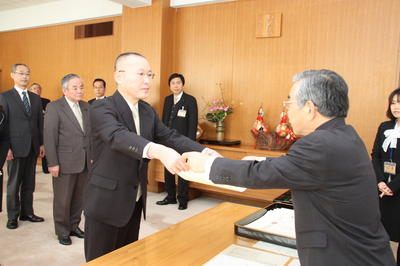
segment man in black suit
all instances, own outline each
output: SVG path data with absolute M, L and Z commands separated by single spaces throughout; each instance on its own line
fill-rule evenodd
M 304 136 L 293 144 L 286 155 L 278 158 L 265 158 L 260 162 L 252 160 L 233 160 L 209 157 L 201 154 L 188 153 L 183 156 L 188 158 L 190 167 L 197 171 L 204 171 L 214 183 L 227 184 L 255 189 L 276 188 L 288 188 L 292 190 L 295 218 L 297 248 L 301 265 L 313 266 L 362 265 L 395 265 L 394 257 L 389 244 L 389 238 L 380 220 L 380 216 L 375 176 L 369 155 L 364 144 L 352 126 L 346 124 L 344 119 L 347 115 L 349 105 L 348 96 L 348 88 L 342 77 L 330 70 L 309 70 L 296 75 L 288 100 L 284 102 L 286 106 L 291 124 L 296 134 Z
M 30 87 L 29 88 L 30 91 L 36 94 L 40 97 L 41 97 L 42 108 L 43 110 L 43 114 L 45 113 L 46 107 L 50 100 L 46 98 L 42 98 L 41 96 L 42 88 L 40 84 L 36 83 L 32 83 Z M 42 171 L 47 174 L 49 173 L 48 166 L 47 157 L 45 156 L 43 157 L 42 158 Z
M 173 94 L 165 97 L 162 119 L 163 123 L 169 127 L 177 130 L 181 134 L 195 141 L 196 139 L 197 126 L 198 122 L 198 111 L 196 99 L 192 96 L 183 92 L 185 81 L 183 74 L 174 73 L 169 77 L 168 82 L 169 86 Z M 165 187 L 168 195 L 162 200 L 155 203 L 159 205 L 176 204 L 176 196 L 177 196 L 179 203 L 178 209 L 181 210 L 187 209 L 188 195 L 188 190 L 189 182 L 186 180 L 178 176 L 178 194 L 176 195 L 176 186 L 175 175 L 170 173 L 167 169 L 164 169 Z
M 18 225 L 17 219 L 33 222 L 43 222 L 44 219 L 35 215 L 33 209 L 33 194 L 35 187 L 35 172 L 37 155 L 44 156 L 43 139 L 43 115 L 41 101 L 39 96 L 27 90 L 30 76 L 30 71 L 27 65 L 23 64 L 13 64 L 11 76 L 14 81 L 14 88 L 0 94 L 0 103 L 3 107 L 8 125 L 8 131 L 10 147 L 7 154 L 8 168 L 7 199 L 7 205 L 8 217 L 7 228 L 12 229 L 16 229 Z
M 117 84 L 117 90 L 111 97 L 93 102 L 90 113 L 92 130 L 92 139 L 93 163 L 89 178 L 84 204 L 85 222 L 85 258 L 89 261 L 137 240 L 140 226 L 141 212 L 145 215 L 147 188 L 147 171 L 149 159 L 159 159 L 170 172 L 175 173 L 189 169 L 179 153 L 192 150 L 206 152 L 215 152 L 181 135 L 175 130 L 169 128 L 160 121 L 156 112 L 149 104 L 143 101 L 148 95 L 154 75 L 146 58 L 138 53 L 125 53 L 118 56 L 115 63 L 114 78 Z M 167 147 L 165 145 L 175 148 L 179 152 Z
M 88 101 L 89 104 L 91 104 L 96 100 L 102 99 L 106 97 L 105 95 L 106 85 L 106 81 L 100 78 L 96 78 L 93 82 L 93 90 L 96 98 L 94 98 Z

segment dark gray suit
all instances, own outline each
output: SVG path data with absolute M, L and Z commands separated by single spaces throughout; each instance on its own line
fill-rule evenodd
M 39 153 L 40 147 L 43 143 L 43 117 L 41 100 L 39 96 L 28 91 L 28 95 L 30 104 L 30 113 L 27 113 L 21 98 L 16 89 L 14 88 L 1 94 L 0 99 L 0 103 L 3 107 L 8 124 L 9 140 L 10 147 L 13 153 L 14 159 L 8 162 L 8 173 L 9 177 L 7 185 L 7 210 L 9 219 L 16 219 L 20 216 L 33 215 L 33 194 L 35 187 L 35 174 L 36 160 Z
M 82 115 L 84 130 L 80 127 L 79 123 L 64 96 L 56 101 L 51 102 L 47 105 L 44 123 L 44 144 L 49 167 L 59 165 L 60 169 L 59 177 L 53 177 L 53 189 L 54 193 L 53 210 L 56 236 L 67 236 L 78 227 L 81 219 L 83 204 L 83 194 L 85 186 L 87 182 L 87 167 L 89 164 L 90 152 L 89 137 L 90 133 L 89 112 L 89 104 L 81 100 L 79 103 Z
M 140 136 L 137 135 L 132 113 L 126 101 L 117 90 L 114 95 L 105 99 L 95 101 L 91 106 L 92 144 L 94 164 L 89 176 L 84 206 L 85 218 L 85 256 L 88 261 L 132 242 L 138 239 L 141 211 L 145 214 L 146 207 L 148 159 L 142 158 L 145 146 L 151 141 L 160 143 L 175 149 L 180 153 L 193 150 L 200 151 L 205 147 L 181 135 L 176 131 L 165 126 L 159 119 L 154 109 L 147 103 L 143 101 L 138 102 L 140 125 Z M 136 199 L 139 184 L 141 187 L 142 195 L 138 202 Z
M 213 182 L 221 184 L 229 184 L 256 189 L 275 188 L 288 188 L 292 190 L 295 214 L 297 245 L 301 264 L 311 266 L 364 265 L 396 265 L 389 244 L 389 239 L 380 221 L 380 215 L 378 203 L 378 196 L 374 171 L 364 144 L 352 126 L 346 125 L 343 118 L 337 118 L 327 122 L 308 135 L 297 141 L 290 149 L 286 155 L 278 158 L 269 158 L 265 161 L 260 162 L 248 161 L 235 161 L 221 158 L 217 158 L 212 165 L 210 176 Z

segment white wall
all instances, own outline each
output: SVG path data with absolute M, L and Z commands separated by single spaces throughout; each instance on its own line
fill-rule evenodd
M 9 31 L 43 26 L 66 23 L 83 20 L 105 17 L 120 15 L 122 14 L 122 5 L 108 0 L 62 0 L 38 5 L 3 11 L 0 12 L 0 31 Z

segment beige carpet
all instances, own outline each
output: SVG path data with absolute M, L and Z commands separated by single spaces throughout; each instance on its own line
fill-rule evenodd
M 41 223 L 32 223 L 25 221 L 19 221 L 19 227 L 14 230 L 6 229 L 7 215 L 5 202 L 6 198 L 6 187 L 7 179 L 6 175 L 3 184 L 3 211 L 0 215 L 0 266 L 30 266 L 67 265 L 71 266 L 85 264 L 84 253 L 83 240 L 72 236 L 72 246 L 64 246 L 59 244 L 55 234 L 52 213 L 52 201 L 53 195 L 50 175 L 42 173 L 40 167 L 37 167 L 36 190 L 34 194 L 34 209 L 36 214 L 45 218 L 45 222 Z M 183 211 L 178 210 L 176 205 L 159 206 L 154 203 L 164 198 L 165 194 L 149 193 L 147 209 L 147 220 L 142 222 L 140 233 L 140 239 L 201 212 L 222 202 L 216 199 L 204 198 L 200 198 L 190 201 L 188 209 Z M 84 221 L 82 219 L 81 226 L 82 230 Z

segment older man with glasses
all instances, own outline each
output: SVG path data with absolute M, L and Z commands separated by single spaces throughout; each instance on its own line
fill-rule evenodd
M 288 99 L 285 103 L 290 121 L 295 134 L 304 136 L 293 144 L 286 155 L 278 158 L 265 158 L 261 161 L 247 160 L 231 160 L 223 158 L 215 158 L 195 153 L 184 154 L 193 170 L 205 173 L 205 178 L 210 179 L 215 183 L 226 184 L 255 189 L 278 188 L 288 188 L 292 190 L 295 218 L 297 248 L 301 265 L 313 266 L 362 265 L 395 265 L 394 257 L 390 248 L 388 235 L 381 223 L 375 177 L 368 153 L 363 142 L 353 127 L 345 123 L 349 105 L 348 88 L 343 78 L 333 71 L 325 70 L 309 70 L 296 75 Z

